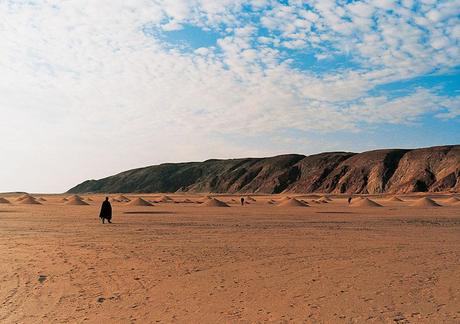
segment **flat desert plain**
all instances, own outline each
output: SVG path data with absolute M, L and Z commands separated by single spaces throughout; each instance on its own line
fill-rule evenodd
M 16 201 L 17 196 L 3 196 L 12 203 L 0 203 L 0 323 L 354 323 L 460 323 L 460 205 L 452 194 L 430 196 L 442 207 L 431 207 L 431 200 L 419 201 L 422 196 L 399 196 L 403 201 L 389 200 L 390 196 L 370 196 L 371 201 L 355 198 L 349 207 L 345 197 L 330 196 L 330 200 L 308 195 L 297 197 L 296 202 L 283 196 L 252 196 L 244 207 L 239 204 L 239 196 L 224 195 L 215 197 L 231 206 L 219 208 L 203 195 L 126 195 L 131 200 L 140 196 L 154 206 L 139 206 L 143 203 L 113 202 L 113 224 L 101 224 L 98 215 L 103 195 L 81 196 L 90 205 L 77 205 L 82 201 L 71 196 L 66 202 L 63 195 L 34 195 L 37 199 L 22 197 L 25 202 Z M 372 201 L 384 206 L 377 208 Z

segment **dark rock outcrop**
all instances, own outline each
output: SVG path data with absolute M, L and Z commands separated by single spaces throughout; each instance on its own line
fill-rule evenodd
M 202 162 L 178 163 L 170 163 L 131 170 L 99 180 L 88 180 L 69 190 L 69 193 L 104 192 L 110 193 L 117 192 L 204 192 L 227 193 L 278 193 L 285 192 L 306 193 L 315 192 L 338 193 L 402 193 L 415 192 L 460 191 L 460 145 L 454 146 L 443 146 L 410 150 L 400 149 L 392 149 L 378 150 L 360 153 L 337 152 L 325 153 L 309 156 L 291 154 L 265 158 L 255 158 L 220 160 L 209 160 Z

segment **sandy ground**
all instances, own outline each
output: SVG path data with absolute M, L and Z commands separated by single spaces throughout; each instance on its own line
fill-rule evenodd
M 349 208 L 344 198 L 306 208 L 284 208 L 266 204 L 268 199 L 277 197 L 253 197 L 258 201 L 244 207 L 233 204 L 228 208 L 206 208 L 198 204 L 160 203 L 152 207 L 139 207 L 113 203 L 114 223 L 102 225 L 97 218 L 102 197 L 96 197 L 90 206 L 68 206 L 61 203 L 62 196 L 43 196 L 48 200 L 41 205 L 0 205 L 0 323 L 263 323 L 460 323 L 460 205 L 434 208 L 411 208 L 408 202 L 400 203 L 373 198 L 385 206 L 381 208 Z M 193 202 L 203 197 L 188 196 Z M 184 196 L 171 196 L 176 200 L 184 200 Z M 436 201 L 443 203 L 444 197 L 436 197 Z M 142 195 L 147 199 L 155 200 L 154 196 Z M 231 196 L 219 198 L 230 202 Z

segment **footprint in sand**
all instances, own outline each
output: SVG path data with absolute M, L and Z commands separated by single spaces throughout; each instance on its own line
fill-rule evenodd
M 38 280 L 41 284 L 42 283 L 47 279 L 47 276 L 45 275 L 39 275 Z

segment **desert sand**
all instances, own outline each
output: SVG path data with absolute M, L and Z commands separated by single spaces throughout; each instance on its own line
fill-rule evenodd
M 113 202 L 113 224 L 101 224 L 98 218 L 99 209 L 105 195 L 85 195 L 63 199 L 65 195 L 40 195 L 24 196 L 25 203 L 17 200 L 18 195 L 3 196 L 11 203 L 0 205 L 0 323 L 260 323 L 460 323 L 460 205 L 452 195 L 430 195 L 431 202 L 420 195 L 398 195 L 399 201 L 388 196 L 370 196 L 348 207 L 346 197 L 334 196 L 322 197 L 329 203 L 310 203 L 322 196 L 314 195 L 270 196 L 252 195 L 248 205 L 240 206 L 238 196 L 209 194 L 217 202 L 202 195 L 123 195 L 133 203 Z M 140 206 L 138 197 L 153 206 Z M 33 197 L 43 197 L 39 204 Z

